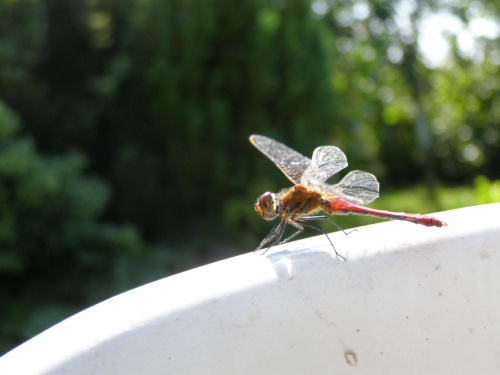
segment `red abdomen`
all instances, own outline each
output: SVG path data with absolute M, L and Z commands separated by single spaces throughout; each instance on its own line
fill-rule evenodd
M 442 227 L 447 225 L 446 223 L 436 218 L 429 215 L 425 215 L 410 213 L 385 211 L 373 209 L 351 203 L 341 197 L 333 196 L 323 201 L 323 209 L 331 214 L 352 214 L 367 215 L 397 220 L 407 221 L 431 227 L 430 226 Z

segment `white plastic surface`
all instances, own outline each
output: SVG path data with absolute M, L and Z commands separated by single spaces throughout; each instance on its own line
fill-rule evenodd
M 0 374 L 134 374 L 454 374 L 500 374 L 500 203 L 445 212 L 435 215 L 450 224 L 443 228 L 429 228 L 403 222 L 389 222 L 362 227 L 350 234 L 335 233 L 330 236 L 338 251 L 349 260 L 344 264 L 332 255 L 332 250 L 324 235 L 275 247 L 263 256 L 250 253 L 175 275 L 124 293 L 90 308 L 58 324 L 0 358 Z

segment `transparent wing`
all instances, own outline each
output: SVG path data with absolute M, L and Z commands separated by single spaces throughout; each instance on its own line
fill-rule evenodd
M 301 183 L 307 184 L 308 183 L 314 183 L 314 181 L 325 181 L 329 178 L 343 169 L 347 167 L 348 163 L 345 154 L 338 148 L 334 146 L 323 146 L 315 149 L 312 158 L 312 162 L 309 167 L 302 176 Z
M 308 158 L 283 144 L 272 139 L 261 135 L 251 135 L 249 139 L 252 144 L 275 164 L 294 184 L 299 184 L 304 171 L 306 171 L 311 164 L 311 159 Z
M 331 186 L 328 190 L 354 204 L 365 205 L 379 197 L 379 184 L 375 176 L 369 173 L 357 170 L 355 170 L 347 174 L 338 184 Z

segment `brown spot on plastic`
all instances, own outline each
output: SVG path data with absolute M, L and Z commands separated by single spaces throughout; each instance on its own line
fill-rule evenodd
M 347 364 L 353 367 L 357 365 L 358 361 L 357 356 L 355 352 L 351 350 L 346 350 L 344 354 Z

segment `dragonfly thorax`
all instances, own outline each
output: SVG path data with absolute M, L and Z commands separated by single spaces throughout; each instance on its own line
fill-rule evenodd
M 255 204 L 255 208 L 258 213 L 266 220 L 272 220 L 278 216 L 278 205 L 276 201 L 276 197 L 274 193 L 266 192 L 260 196 L 257 200 Z

